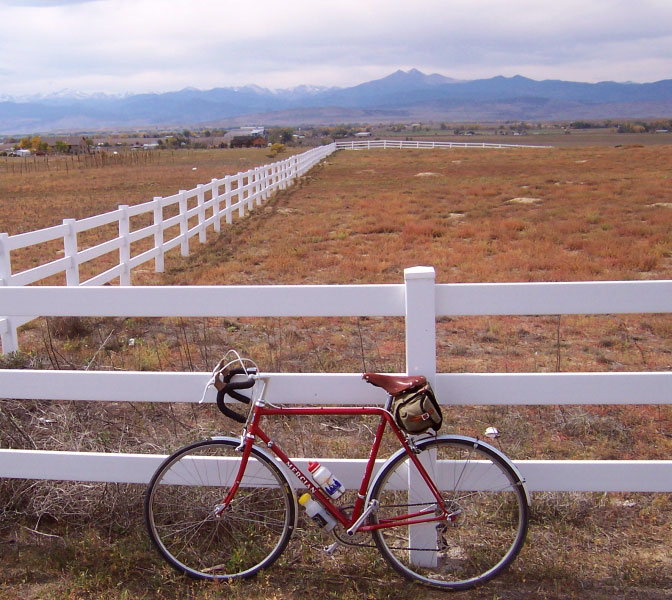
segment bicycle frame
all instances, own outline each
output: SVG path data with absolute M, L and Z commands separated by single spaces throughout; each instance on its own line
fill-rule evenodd
M 223 581 L 250 577 L 274 563 L 286 548 L 297 525 L 297 496 L 308 490 L 321 508 L 307 504 L 308 512 L 337 538 L 323 550 L 329 556 L 340 546 L 377 547 L 384 559 L 402 576 L 427 585 L 448 590 L 465 590 L 489 581 L 512 563 L 522 548 L 529 523 L 529 500 L 524 482 L 514 464 L 498 450 L 476 438 L 454 435 L 409 435 L 392 416 L 393 395 L 384 406 L 348 407 L 303 406 L 281 407 L 264 400 L 270 376 L 260 375 L 256 364 L 232 351 L 235 358 L 227 363 L 230 352 L 220 361 L 205 389 L 217 387 L 217 408 L 243 425 L 241 437 L 215 437 L 185 445 L 166 458 L 152 476 L 145 495 L 144 514 L 150 540 L 171 567 L 196 579 Z M 292 459 L 265 429 L 264 419 L 272 416 L 365 417 L 375 423 L 365 437 L 371 445 L 367 460 L 356 461 L 357 467 L 341 479 L 351 491 L 336 501 L 314 480 L 304 459 Z M 392 392 L 416 383 L 413 377 L 367 375 L 367 381 Z M 380 460 L 384 438 L 388 425 L 396 437 L 398 449 L 386 460 Z M 226 395 L 247 405 L 243 412 L 222 404 Z M 371 533 L 371 541 L 365 539 L 357 533 Z
M 297 408 L 269 407 L 261 400 L 255 400 L 253 404 L 241 441 L 242 457 L 240 467 L 233 486 L 218 508 L 217 514 L 223 513 L 234 497 L 242 480 L 255 441 L 260 438 L 301 483 L 328 511 L 344 528 L 349 529 L 355 525 L 366 509 L 365 503 L 375 463 L 386 427 L 389 425 L 436 500 L 436 507 L 429 507 L 417 512 L 401 515 L 372 524 L 361 524 L 354 530 L 361 532 L 390 527 L 441 521 L 452 520 L 438 489 L 413 450 L 406 437 L 398 427 L 389 411 L 380 407 L 301 407 Z M 331 500 L 286 454 L 282 449 L 260 426 L 261 420 L 267 416 L 376 416 L 380 418 L 359 490 L 351 516 L 346 516 Z M 437 506 L 441 512 L 437 515 Z

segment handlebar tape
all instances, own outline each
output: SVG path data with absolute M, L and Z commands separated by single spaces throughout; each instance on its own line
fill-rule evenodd
M 226 416 L 240 423 L 245 423 L 247 419 L 243 415 L 228 408 L 224 402 L 224 397 L 226 394 L 226 387 L 218 391 L 216 400 L 219 410 Z
M 248 389 L 254 386 L 255 380 L 249 376 L 250 371 L 246 371 L 240 368 L 230 370 L 223 378 L 225 385 L 222 389 L 218 391 L 216 400 L 218 408 L 222 413 L 236 421 L 242 423 L 246 423 L 247 417 L 227 407 L 224 401 L 224 397 L 228 394 L 234 399 L 245 404 L 250 404 L 250 399 L 237 391 L 238 390 Z M 247 381 L 231 382 L 232 377 L 236 375 L 248 375 Z

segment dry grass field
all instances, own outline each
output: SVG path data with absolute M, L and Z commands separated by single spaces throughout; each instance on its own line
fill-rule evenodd
M 0 231 L 13 235 L 61 224 L 65 218 L 80 219 L 116 210 L 119 205 L 133 205 L 147 202 L 158 196 L 170 196 L 182 189 L 191 190 L 199 184 L 286 158 L 303 150 L 294 147 L 273 159 L 265 149 L 211 150 L 164 150 L 132 152 L 127 151 L 117 157 L 102 158 L 107 155 L 38 157 L 25 160 L 26 168 L 21 170 L 18 166 L 24 159 L 0 157 Z M 16 273 L 63 256 L 63 241 L 55 241 L 12 252 L 12 271 Z M 78 245 L 81 250 L 114 238 L 119 234 L 116 223 L 78 234 Z M 113 255 L 106 255 L 82 265 L 82 280 L 117 264 Z M 151 215 L 131 218 L 131 229 L 135 230 L 150 224 Z M 65 285 L 65 275 L 56 275 L 41 284 Z M 149 240 L 133 244 L 133 256 L 148 249 Z M 179 226 L 165 230 L 166 240 L 179 234 Z M 164 219 L 176 214 L 177 207 L 164 208 Z M 189 203 L 189 209 L 197 203 L 194 197 Z M 35 160 L 34 170 L 29 170 Z
M 0 231 L 15 234 L 60 224 L 64 218 L 80 219 L 114 210 L 121 204 L 133 205 L 148 201 L 157 196 L 169 196 L 181 189 L 189 190 L 203 183 L 277 160 L 269 157 L 264 149 L 239 149 L 235 150 L 160 150 L 148 152 L 127 153 L 129 157 L 138 157 L 117 162 L 95 163 L 75 160 L 69 170 L 56 166 L 59 161 L 68 162 L 73 158 L 61 157 L 48 158 L 53 168 L 22 172 L 9 170 L 7 165 L 18 158 L 2 158 L 3 163 L 0 167 Z M 279 156 L 280 160 L 301 149 L 297 149 Z
M 470 149 L 338 152 L 294 186 L 216 236 L 209 231 L 208 244 L 190 257 L 168 256 L 166 274 L 135 273 L 134 283 L 187 285 L 200 284 L 401 283 L 406 266 L 433 265 L 439 282 L 672 279 L 672 146 L 614 146 L 495 150 Z M 137 486 L 8 481 L 0 482 L 0 538 L 3 549 L 0 598 L 294 598 L 315 595 L 350 599 L 437 598 L 442 594 L 402 582 L 379 560 L 371 563 L 368 548 L 325 558 L 318 549 L 327 541 L 306 525 L 277 565 L 252 582 L 222 587 L 194 584 L 174 575 L 151 551 L 141 524 L 141 489 Z M 403 370 L 403 323 L 398 319 L 49 319 L 27 325 L 20 335 L 25 354 L 2 360 L 5 367 L 208 370 L 227 347 L 238 347 L 270 371 L 394 371 Z M 672 597 L 672 500 L 669 494 L 535 494 L 529 541 L 510 571 L 489 585 L 459 598 L 630 598 L 659 599 Z M 668 371 L 672 364 L 670 315 L 609 315 L 597 317 L 480 317 L 440 319 L 437 335 L 440 372 Z M 478 436 L 488 424 L 503 430 L 502 448 L 515 459 L 668 459 L 672 452 L 672 406 L 639 406 L 619 407 L 453 407 L 445 410 L 446 430 Z M 211 433 L 236 431 L 209 407 L 75 405 L 4 400 L 0 408 L 0 446 L 61 450 L 160 452 Z M 173 160 L 106 173 L 51 173 L 52 211 L 44 212 L 44 173 L 0 176 L 1 230 L 14 233 L 151 199 L 239 170 L 234 153 L 175 153 Z M 368 422 L 311 421 L 304 425 L 279 421 L 276 438 L 299 454 L 358 456 L 361 451 L 351 440 L 366 435 Z M 19 191 L 36 206 L 22 217 L 9 202 Z M 217 157 L 232 157 L 219 165 Z

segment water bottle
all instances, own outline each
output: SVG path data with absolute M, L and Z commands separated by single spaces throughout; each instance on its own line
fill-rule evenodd
M 331 514 L 327 512 L 325 508 L 319 503 L 311 498 L 310 493 L 304 493 L 299 499 L 299 503 L 305 508 L 306 512 L 315 523 L 326 531 L 330 531 L 336 526 L 336 521 Z
M 333 499 L 337 499 L 346 491 L 345 488 L 339 480 L 335 478 L 332 474 L 326 467 L 322 466 L 316 461 L 311 461 L 308 466 L 308 469 L 316 483 Z

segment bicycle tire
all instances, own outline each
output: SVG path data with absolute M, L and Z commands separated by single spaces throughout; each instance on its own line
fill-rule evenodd
M 524 543 L 529 523 L 529 503 L 527 493 L 517 470 L 504 455 L 491 446 L 475 439 L 459 436 L 443 436 L 416 442 L 422 464 L 439 489 L 455 520 L 383 528 L 372 531 L 374 541 L 385 560 L 401 575 L 430 586 L 457 591 L 469 589 L 485 583 L 503 571 L 516 558 Z M 409 474 L 408 454 L 403 449 L 390 458 L 372 484 L 369 500 L 379 500 L 378 512 L 372 515 L 370 522 L 377 523 L 400 514 L 408 514 L 436 504 L 436 500 L 414 466 Z
M 274 462 L 257 449 L 253 449 L 240 486 L 228 509 L 218 519 L 214 515 L 215 507 L 225 498 L 238 471 L 242 455 L 236 448 L 241 442 L 231 437 L 197 442 L 181 448 L 166 459 L 157 470 L 147 487 L 144 509 L 146 525 L 151 541 L 163 557 L 173 568 L 195 579 L 226 580 L 251 577 L 274 562 L 281 554 L 289 541 L 295 525 L 296 507 L 293 492 L 286 477 Z

